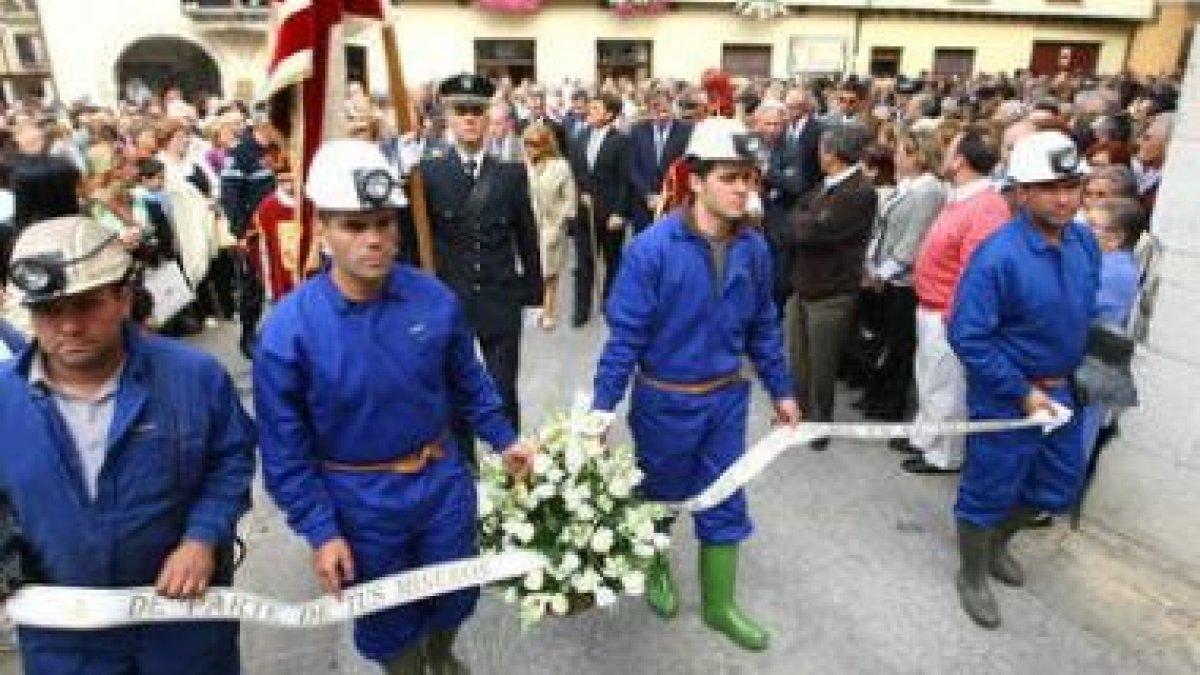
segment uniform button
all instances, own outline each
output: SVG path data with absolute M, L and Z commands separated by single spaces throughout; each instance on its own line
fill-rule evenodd
M 474 284 L 473 287 L 473 291 L 477 293 L 481 291 L 481 285 L 479 284 Z
M 476 271 L 480 271 L 481 269 L 481 265 L 477 263 L 477 264 L 474 265 Z

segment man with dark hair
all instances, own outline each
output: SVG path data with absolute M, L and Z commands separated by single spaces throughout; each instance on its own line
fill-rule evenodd
M 546 93 L 540 89 L 536 89 L 528 94 L 526 101 L 529 113 L 528 117 L 520 122 L 518 126 L 518 136 L 522 136 L 527 128 L 533 124 L 540 124 L 550 129 L 554 135 L 560 155 L 566 156 L 568 152 L 568 136 L 564 125 L 550 116 L 546 108 Z
M 232 549 L 237 521 L 249 508 L 253 467 L 254 430 L 229 376 L 211 356 L 178 341 L 146 335 L 128 320 L 133 294 L 129 281 L 131 259 L 113 233 L 91 219 L 69 215 L 28 226 L 15 245 L 10 277 L 22 304 L 30 308 L 35 339 L 10 367 L 0 368 L 0 429 L 4 429 L 6 451 L 0 454 L 0 491 L 9 499 L 45 584 L 97 588 L 155 586 L 161 596 L 199 599 L 211 585 L 232 583 Z M 240 672 L 237 622 L 169 623 L 91 631 L 20 627 L 19 640 L 24 671 L 30 674 L 84 672 L 100 675 L 146 672 L 203 675 L 235 675 Z
M 1016 533 L 1040 510 L 1063 512 L 1076 503 L 1087 470 L 1079 417 L 1063 413 L 1077 404 L 1068 380 L 1083 361 L 1099 288 L 1101 252 L 1093 234 L 1074 218 L 1080 205 L 1082 163 L 1072 140 L 1060 131 L 1040 131 L 1025 138 L 1015 145 L 1007 174 L 1020 193 L 1022 207 L 1015 217 L 987 240 L 966 265 L 947 327 L 948 338 L 966 373 L 968 409 L 972 420 L 1011 419 L 1043 413 L 1056 426 L 971 435 L 955 507 L 961 565 L 955 581 L 963 610 L 981 627 L 993 629 L 1000 625 L 1000 612 L 988 584 L 989 575 L 1010 586 L 1022 586 L 1026 575 L 1007 547 Z
M 519 478 L 533 457 L 504 413 L 497 388 L 480 363 L 464 300 L 438 280 L 394 261 L 399 242 L 395 210 L 403 204 L 398 177 L 377 146 L 360 139 L 341 139 L 326 143 L 315 154 L 304 189 L 317 211 L 319 235 L 330 254 L 330 266 L 284 298 L 265 322 L 254 365 L 254 390 L 266 487 L 296 532 L 313 548 L 313 568 L 324 590 L 334 594 L 352 583 L 475 555 L 476 488 L 458 445 L 447 432 L 454 415 L 463 415 Z M 459 625 L 473 613 L 479 590 L 472 588 L 413 602 L 355 620 L 354 635 L 359 651 L 392 675 L 467 672 L 452 651 Z M 485 101 L 474 101 L 470 113 L 474 129 L 481 125 Z M 483 154 L 477 133 L 469 143 L 476 156 Z
M 837 370 L 842 348 L 853 320 L 862 279 L 865 251 L 877 210 L 877 192 L 861 170 L 860 161 L 871 139 L 866 127 L 853 122 L 829 125 L 822 133 L 818 150 L 821 169 L 825 177 L 819 187 L 802 199 L 792 217 L 794 222 L 790 237 L 780 243 L 795 247 L 792 273 L 796 297 L 793 365 L 795 380 L 803 385 L 803 405 L 815 422 L 832 421 Z M 812 450 L 824 450 L 828 444 L 828 437 L 812 442 Z
M 519 430 L 521 422 L 518 388 L 523 307 L 541 303 L 543 289 L 538 240 L 525 168 L 522 164 L 501 161 L 486 152 L 485 139 L 486 113 L 495 90 L 489 81 L 474 75 L 465 74 L 446 79 L 438 89 L 443 103 L 448 109 L 451 143 L 428 145 L 417 169 L 424 177 L 438 277 L 454 290 L 470 326 L 478 340 L 485 365 L 500 392 L 509 421 Z M 473 461 L 472 431 L 463 419 L 455 421 L 455 433 L 462 451 Z
M 917 348 L 914 360 L 914 378 L 917 386 L 918 406 L 916 421 L 934 424 L 963 418 L 966 412 L 965 383 L 962 369 L 946 338 L 945 318 L 949 313 L 961 274 L 976 248 L 1009 218 L 1008 205 L 988 178 L 998 158 L 979 130 L 970 127 L 952 140 L 944 155 L 941 174 L 952 186 L 945 204 L 926 234 L 917 256 L 914 269 L 914 285 L 918 298 L 917 321 Z M 918 434 L 906 439 L 897 439 L 890 444 L 893 449 L 915 455 L 904 460 L 901 468 L 911 473 L 955 473 L 963 462 L 963 440 L 958 436 Z
M 744 454 L 751 385 L 742 374 L 742 360 L 749 356 L 773 401 L 777 422 L 795 425 L 800 418 L 783 352 L 779 323 L 772 295 L 771 257 L 761 233 L 747 223 L 747 205 L 754 183 L 758 158 L 744 127 L 736 120 L 713 117 L 697 123 L 688 146 L 690 204 L 668 214 L 633 240 L 606 306 L 610 335 L 597 364 L 593 404 L 602 427 L 607 428 L 630 381 L 634 379 L 628 422 L 645 477 L 639 488 L 646 499 L 674 502 L 698 495 Z M 736 593 L 739 546 L 753 531 L 744 492 L 740 490 L 716 506 L 693 514 L 699 547 L 703 622 L 744 648 L 757 651 L 768 647 L 769 634 L 737 606 Z M 679 601 L 666 552 L 660 552 L 648 574 L 646 596 L 653 610 L 667 620 L 678 615 Z
M 666 91 L 657 91 L 650 100 L 651 118 L 635 123 L 630 134 L 630 178 L 634 193 L 631 198 L 632 222 L 635 232 L 641 232 L 654 220 L 659 210 L 662 194 L 663 181 L 668 168 L 684 153 L 691 131 L 691 124 L 675 119 L 671 98 Z
M 577 328 L 582 327 L 591 316 L 596 273 L 596 256 L 600 253 L 605 268 L 602 289 L 602 298 L 607 298 L 618 268 L 631 210 L 631 194 L 629 182 L 629 140 L 612 124 L 623 108 L 621 100 L 612 94 L 600 94 L 588 102 L 587 137 L 574 145 L 570 159 L 579 189 L 580 203 L 577 225 L 574 229 L 577 257 L 575 276 L 575 302 L 572 325 Z
M 567 146 L 559 149 L 566 155 L 570 152 L 570 148 L 582 138 L 586 138 L 588 127 L 587 119 L 589 96 L 585 90 L 575 90 L 570 97 L 570 107 L 563 117 L 563 126 L 566 133 Z

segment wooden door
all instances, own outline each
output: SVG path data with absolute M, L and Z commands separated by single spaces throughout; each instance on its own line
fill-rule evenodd
M 743 77 L 750 79 L 769 79 L 771 75 L 771 45 L 724 44 L 722 50 L 722 68 L 731 75 Z
M 1052 76 L 1064 71 L 1074 75 L 1095 75 L 1097 70 L 1101 43 L 1090 42 L 1086 43 L 1076 42 L 1052 42 L 1040 41 L 1034 43 L 1030 64 L 1030 72 L 1036 76 L 1046 75 Z

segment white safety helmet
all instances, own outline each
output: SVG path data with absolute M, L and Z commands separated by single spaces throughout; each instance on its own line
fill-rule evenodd
M 1008 163 L 1007 178 L 1014 184 L 1050 182 L 1080 177 L 1087 173 L 1087 167 L 1073 141 L 1060 131 L 1039 131 L 1022 138 L 1014 144 Z
M 735 119 L 719 117 L 710 117 L 696 123 L 685 152 L 685 157 L 690 160 L 707 161 L 731 161 L 760 162 L 766 147 L 760 137 L 748 132 L 743 123 Z
M 304 187 L 306 195 L 318 210 L 353 212 L 402 207 L 408 205 L 399 178 L 377 145 L 361 139 L 339 139 L 326 142 L 315 153 Z
M 113 232 L 88 217 L 74 215 L 59 217 L 35 223 L 24 230 L 16 241 L 12 251 L 9 278 L 19 300 L 26 307 L 78 294 L 112 283 L 123 281 L 130 274 L 132 259 Z

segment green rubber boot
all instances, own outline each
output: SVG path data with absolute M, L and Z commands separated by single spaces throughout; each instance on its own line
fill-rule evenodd
M 424 648 L 424 643 L 422 642 L 400 655 L 382 664 L 384 672 L 388 675 L 426 675 L 426 664 Z
M 764 651 L 769 645 L 769 633 L 740 611 L 735 602 L 738 554 L 739 550 L 737 544 L 702 544 L 700 548 L 700 574 L 702 598 L 702 619 L 708 627 L 725 635 L 740 647 L 752 651 Z
M 646 591 L 646 598 L 647 602 L 654 612 L 662 618 L 668 620 L 673 619 L 678 615 L 679 607 L 679 599 L 668 556 L 665 552 L 659 552 L 655 556 L 647 572 Z
M 1017 587 L 1023 586 L 1025 582 L 1025 576 L 1021 565 L 1013 556 L 1008 547 L 1012 539 L 1037 512 L 1036 508 L 1018 507 L 997 527 L 991 546 L 991 554 L 989 562 L 989 570 L 992 576 L 1006 585 Z
M 470 671 L 468 667 L 453 654 L 453 645 L 457 634 L 457 630 L 434 632 L 429 635 L 426 642 L 426 666 L 428 675 L 469 675 Z
M 997 603 L 988 585 L 988 572 L 993 532 L 992 528 L 982 528 L 960 520 L 958 524 L 958 538 L 961 561 L 961 567 L 956 578 L 956 585 L 961 605 L 965 612 L 980 626 L 989 629 L 996 629 L 1000 624 L 1000 617 Z

